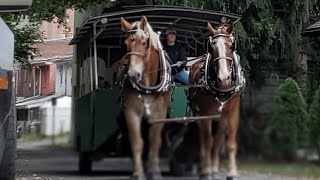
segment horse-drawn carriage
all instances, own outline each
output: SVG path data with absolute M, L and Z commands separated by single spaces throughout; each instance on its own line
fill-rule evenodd
M 212 119 L 220 117 L 217 112 L 233 110 L 233 106 L 238 107 L 238 98 L 234 98 L 234 94 L 238 97 L 244 82 L 240 73 L 240 67 L 235 53 L 231 26 L 224 25 L 215 30 L 211 25 L 217 26 L 226 22 L 232 24 L 239 20 L 239 15 L 190 8 L 155 6 L 133 6 L 117 9 L 106 9 L 104 14 L 86 19 L 78 29 L 70 44 L 76 45 L 73 78 L 73 99 L 74 105 L 73 112 L 74 134 L 76 150 L 80 152 L 79 169 L 84 172 L 91 170 L 91 161 L 110 156 L 128 156 L 131 148 L 134 159 L 134 178 L 138 179 L 142 178 L 141 161 L 143 141 L 148 149 L 149 167 L 151 174 L 150 179 L 157 179 L 159 170 L 158 163 L 159 146 L 163 144 L 162 152 L 169 152 L 171 160 L 171 170 L 175 170 L 175 151 L 183 149 L 189 149 L 178 153 L 184 157 L 193 157 L 197 148 L 193 150 L 180 146 L 198 147 L 206 151 L 212 151 L 204 147 L 205 140 L 212 140 L 210 128 L 210 138 L 206 134 L 200 133 L 201 141 L 198 146 L 197 132 L 186 138 L 186 123 L 177 126 L 175 122 L 185 122 L 192 120 L 207 122 L 201 119 Z M 191 84 L 185 86 L 172 83 L 169 70 L 171 65 L 166 63 L 160 41 L 165 37 L 156 32 L 163 32 L 167 27 L 174 25 L 177 29 L 177 42 L 183 45 L 186 49 L 189 57 L 202 57 L 190 60 L 186 70 L 190 70 Z M 216 108 L 213 113 L 206 113 L 200 109 L 206 105 L 200 102 L 211 103 L 200 99 L 209 97 L 200 93 L 206 91 L 214 91 L 216 97 L 211 100 L 216 102 L 206 112 L 212 111 L 212 107 Z M 139 68 L 134 67 L 134 62 L 139 64 L 139 60 L 153 62 L 148 65 L 150 73 L 138 74 Z M 208 158 L 203 152 L 200 156 L 202 179 L 209 178 L 208 164 L 201 159 Z M 221 63 L 229 69 L 224 70 L 220 68 L 217 72 L 217 80 L 212 80 L 213 76 L 207 74 L 211 68 L 219 67 Z M 205 127 L 212 124 L 198 123 L 200 131 L 208 131 Z M 231 166 L 235 166 L 235 151 L 231 156 Z M 172 122 L 176 125 L 164 127 L 163 122 Z M 149 137 L 149 142 L 141 140 L 141 135 Z M 122 68 L 126 69 L 125 73 L 118 75 Z M 230 142 L 230 148 L 234 150 L 234 142 Z M 230 97 L 217 98 L 217 94 Z M 120 81 L 124 79 L 122 75 L 126 76 L 128 81 Z M 236 115 L 229 115 L 236 117 L 239 110 L 235 108 Z M 229 99 L 234 105 L 228 106 Z M 189 153 L 193 156 L 183 155 L 183 153 Z M 142 47 L 146 47 L 146 51 L 142 52 Z M 201 79 L 206 85 L 199 83 Z M 236 176 L 236 171 L 230 174 Z M 232 137 L 236 134 L 235 128 Z M 141 119 L 147 119 L 141 123 Z M 196 69 L 201 66 L 205 68 Z M 235 167 L 231 167 L 232 172 Z

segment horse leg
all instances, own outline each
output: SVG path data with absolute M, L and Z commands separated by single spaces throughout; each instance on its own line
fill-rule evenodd
M 161 137 L 161 133 L 164 125 L 163 123 L 158 123 L 160 124 L 152 124 L 149 129 L 149 143 L 148 164 L 148 180 L 161 180 L 162 178 L 160 169 L 159 164 L 159 150 L 161 146 L 162 141 Z
M 233 110 L 229 112 L 231 113 L 228 120 L 229 120 L 229 125 L 227 135 L 226 143 L 226 147 L 228 155 L 229 162 L 228 163 L 229 172 L 228 173 L 228 178 L 226 179 L 236 179 L 238 176 L 238 174 L 236 162 L 237 140 L 236 139 L 239 121 L 239 102 L 235 102 Z
M 211 171 L 211 150 L 213 141 L 212 132 L 212 125 L 211 127 L 212 121 L 210 120 L 204 120 L 200 122 L 198 122 L 199 129 L 200 145 L 200 180 L 212 180 Z
M 127 110 L 126 112 L 125 110 L 126 121 L 128 129 L 128 133 L 130 142 L 133 160 L 133 169 L 134 169 L 133 173 L 132 180 L 142 180 L 146 179 L 144 177 L 142 161 L 143 144 L 143 140 L 141 134 L 140 127 L 141 129 L 141 118 L 135 113 L 131 111 Z
M 218 126 L 218 130 L 217 131 L 214 135 L 213 147 L 212 152 L 212 167 L 213 179 L 220 179 L 219 175 L 218 177 L 219 167 L 219 155 L 221 147 L 222 142 L 224 137 L 224 128 L 222 126 L 222 122 L 219 122 Z

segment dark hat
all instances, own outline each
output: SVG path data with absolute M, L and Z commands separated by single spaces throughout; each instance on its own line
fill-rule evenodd
M 166 30 L 165 35 L 169 35 L 167 34 L 172 33 L 176 34 L 176 32 L 175 28 L 171 27 L 168 27 Z

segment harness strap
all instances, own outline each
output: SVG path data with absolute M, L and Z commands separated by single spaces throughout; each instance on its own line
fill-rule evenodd
M 163 70 L 162 74 L 160 76 L 161 79 L 159 84 L 153 87 L 149 87 L 145 86 L 142 84 L 141 83 L 132 81 L 133 80 L 129 78 L 130 81 L 133 87 L 134 88 L 140 92 L 145 94 L 149 94 L 153 92 L 157 92 L 166 91 L 170 88 L 171 84 L 171 78 L 170 65 L 167 64 L 167 61 L 165 57 L 165 52 L 162 48 L 160 41 L 158 43 L 159 48 L 156 50 L 159 52 L 160 58 L 160 66 L 161 66 L 159 70 Z M 136 55 L 140 56 L 144 58 L 147 55 L 137 52 L 129 52 L 123 57 L 125 58 L 130 55 Z M 137 30 L 133 30 L 129 32 L 134 32 Z

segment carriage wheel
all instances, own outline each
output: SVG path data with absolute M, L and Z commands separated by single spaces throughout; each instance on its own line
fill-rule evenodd
M 0 156 L 2 156 L 2 158 L 0 157 L 0 169 L 0 179 L 14 180 L 15 178 L 15 170 L 16 172 L 15 160 L 17 155 L 16 152 L 16 115 L 16 111 L 14 103 L 14 96 L 12 96 L 10 115 L 8 115 L 7 119 L 4 123 L 0 129 L 1 134 L 0 135 Z
M 169 145 L 170 148 L 171 146 L 169 158 L 170 156 L 169 169 L 171 174 L 175 176 L 181 177 L 182 176 L 192 176 L 193 174 L 193 166 L 196 162 L 197 161 L 193 154 L 198 154 L 198 151 L 197 136 L 194 135 L 198 133 L 197 130 L 196 125 L 192 124 L 187 125 L 189 126 L 184 127 L 174 134 L 178 136 L 170 142 L 170 147 Z
M 92 161 L 90 157 L 90 153 L 88 152 L 80 152 L 79 155 L 79 165 L 78 163 L 79 168 L 79 172 L 83 174 L 86 174 L 91 172 L 92 170 Z
M 16 121 L 15 121 L 13 113 L 12 113 L 9 118 L 6 124 L 8 128 L 4 130 L 7 130 L 6 135 L 7 135 L 4 140 L 4 145 L 0 144 L 0 148 L 4 147 L 3 155 L 2 160 L 0 163 L 0 179 L 4 179 L 13 180 L 15 179 L 15 168 L 16 148 Z
M 172 158 L 169 163 L 169 171 L 171 175 L 179 177 L 183 177 L 192 176 L 193 174 L 192 167 L 193 169 L 193 164 L 183 163 L 179 162 L 174 158 Z

